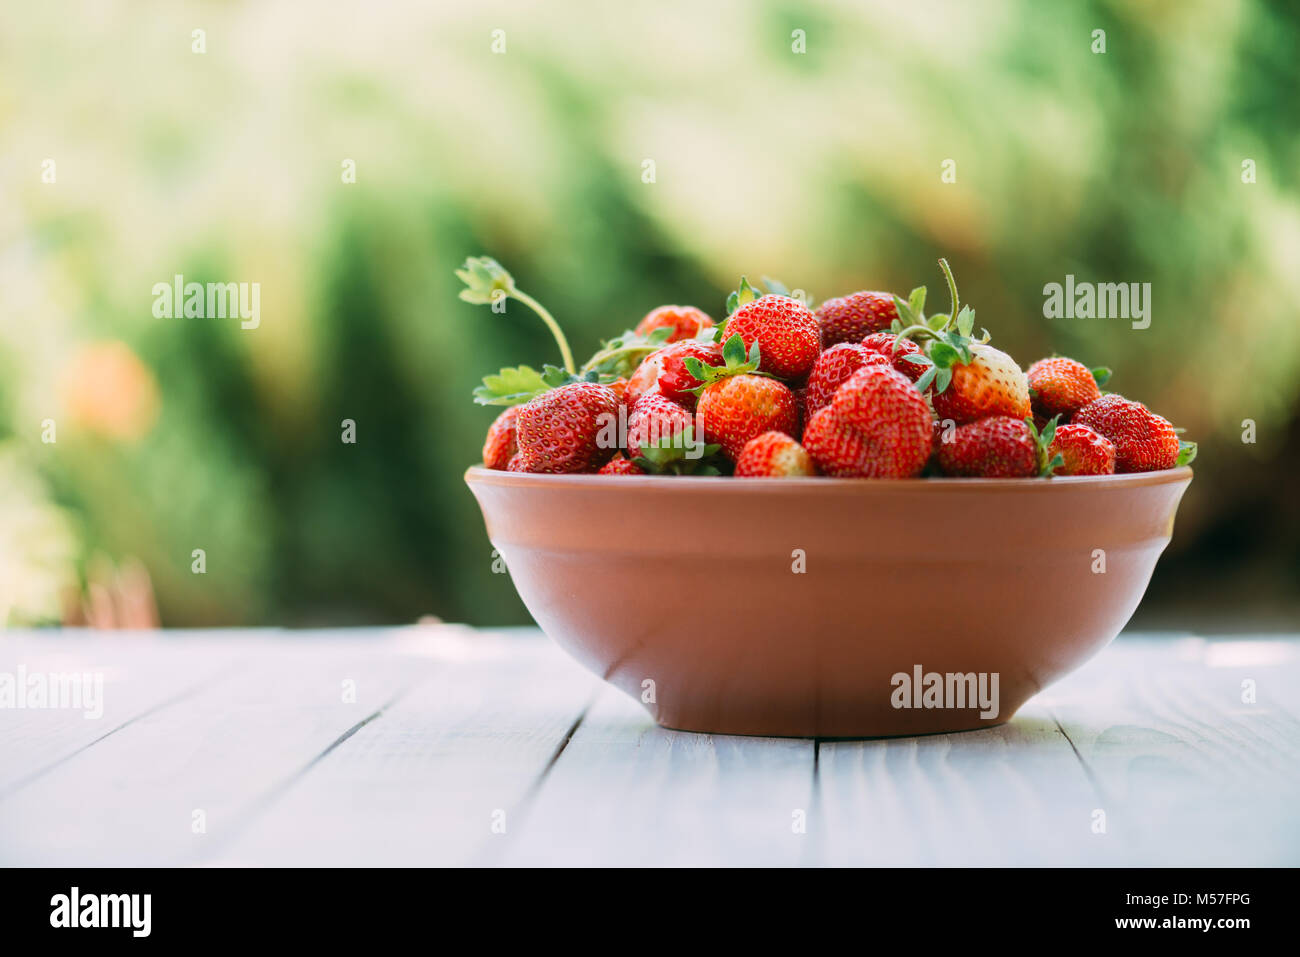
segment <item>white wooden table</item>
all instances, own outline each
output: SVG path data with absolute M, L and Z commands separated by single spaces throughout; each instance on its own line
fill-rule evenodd
M 456 626 L 311 632 L 15 633 L 0 634 L 0 674 L 90 672 L 104 675 L 103 716 L 95 720 L 69 709 L 0 709 L 0 865 L 124 865 L 797 864 L 1300 865 L 1300 639 L 1272 636 L 1242 639 L 1127 635 L 995 730 L 909 739 L 844 741 L 743 738 L 670 732 L 656 727 L 637 704 L 580 669 L 535 631 L 484 632 Z

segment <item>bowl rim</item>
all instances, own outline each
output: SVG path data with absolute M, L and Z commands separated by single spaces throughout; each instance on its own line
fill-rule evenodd
M 936 494 L 965 489 L 1039 494 L 1052 488 L 1127 488 L 1190 482 L 1194 472 L 1189 465 L 1149 472 L 1086 476 L 1055 476 L 1045 480 L 1026 478 L 969 478 L 944 476 L 906 479 L 806 477 L 768 478 L 715 476 L 603 475 L 592 473 L 528 473 L 489 469 L 480 463 L 467 468 L 464 476 L 466 483 L 512 487 L 592 489 L 618 488 L 665 489 L 670 487 L 714 494 L 728 494 L 737 487 L 758 491 L 814 489 L 835 492 L 851 490 L 887 493 L 891 491 L 913 493 L 931 490 Z

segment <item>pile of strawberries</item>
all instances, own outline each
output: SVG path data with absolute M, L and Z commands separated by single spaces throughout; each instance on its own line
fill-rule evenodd
M 719 323 L 694 306 L 660 306 L 628 332 L 609 341 L 579 369 L 558 324 L 494 259 L 470 259 L 457 274 L 466 284 L 460 298 L 503 311 L 509 298 L 526 304 L 540 315 L 556 337 L 565 366 L 504 368 L 475 391 L 476 402 L 506 407 L 489 429 L 482 457 L 488 468 L 537 473 L 682 474 L 764 477 L 814 476 L 896 478 L 936 475 L 1002 478 L 1144 472 L 1190 463 L 1196 451 L 1169 422 L 1137 402 L 1101 390 L 1110 373 L 1061 356 L 1041 359 L 1024 372 L 1010 356 L 990 345 L 987 330 L 975 337 L 973 309 L 960 303 L 949 265 L 940 260 L 952 300 L 951 311 L 926 317 L 924 286 L 905 299 L 883 292 L 861 291 L 823 302 L 814 309 L 770 279 L 760 291 L 744 280 L 727 301 L 727 318 Z

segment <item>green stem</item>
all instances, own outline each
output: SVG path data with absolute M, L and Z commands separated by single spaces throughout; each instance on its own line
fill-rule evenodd
M 604 349 L 599 351 L 594 355 L 583 365 L 581 370 L 584 374 L 619 356 L 628 356 L 642 358 L 658 350 L 661 346 L 655 346 L 651 347 L 638 345 L 625 347 L 617 349 Z
M 526 293 L 515 289 L 509 294 L 536 312 L 550 330 L 558 345 L 566 371 L 573 375 L 577 374 L 572 354 L 567 340 L 555 319 L 542 305 Z
M 904 329 L 897 333 L 897 338 L 904 338 L 911 339 L 918 338 L 939 339 L 938 333 L 934 330 L 923 324 L 915 324 Z
M 952 308 L 947 321 L 944 327 L 945 330 L 952 327 L 956 320 L 959 309 L 959 304 L 957 288 L 953 274 L 946 259 L 942 258 L 937 261 L 944 274 L 949 287 L 952 304 Z

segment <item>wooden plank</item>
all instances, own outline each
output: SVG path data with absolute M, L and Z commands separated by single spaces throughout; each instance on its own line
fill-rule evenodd
M 1113 848 L 1090 832 L 1090 815 L 1098 803 L 1096 793 L 1068 741 L 1045 710 L 1031 702 L 1009 723 L 1000 727 L 960 733 L 909 738 L 822 742 L 819 751 L 819 863 L 838 865 L 945 866 L 1110 864 Z
M 681 733 L 658 728 L 639 704 L 614 688 L 606 688 L 538 789 L 537 796 L 494 860 L 513 865 L 648 866 L 792 865 L 810 859 L 810 835 L 796 828 L 797 814 L 807 819 L 813 803 L 813 741 Z
M 1152 865 L 1300 865 L 1300 830 L 1294 812 L 1300 801 L 1300 723 L 1286 705 L 1300 687 L 1300 647 L 1293 639 L 1254 644 L 1188 638 L 1174 641 L 1122 640 L 1051 692 L 1045 703 L 1061 724 L 1098 784 L 1110 832 L 1125 848 L 1125 862 Z M 1241 681 L 1256 680 L 1260 698 L 1253 704 L 1243 703 Z
M 599 682 L 545 640 L 504 639 L 466 642 L 463 652 L 326 757 L 288 781 L 242 823 L 237 839 L 203 862 L 238 865 L 357 866 L 460 865 L 484 861 L 513 829 L 532 790 L 598 689 Z
M 172 674 L 158 683 L 164 692 L 187 679 L 190 666 L 208 662 L 214 649 L 220 656 L 255 655 L 255 664 L 229 680 L 214 683 L 164 709 L 148 712 L 12 793 L 0 805 L 0 865 L 118 865 L 173 864 L 192 859 L 236 823 L 241 812 L 363 719 L 430 670 L 430 661 L 390 651 L 383 640 L 354 631 L 349 637 L 261 638 L 247 644 L 229 638 L 211 642 L 185 639 L 176 658 L 161 652 L 159 660 L 174 665 Z M 355 681 L 356 701 L 344 700 L 343 681 Z M 195 833 L 195 812 L 202 812 L 205 831 Z
M 0 712 L 0 860 L 0 864 L 939 864 L 1300 864 L 1300 838 L 1293 813 L 1300 795 L 1300 641 L 1259 637 L 1243 640 L 1125 638 L 1034 700 L 1008 726 L 963 734 L 897 740 L 813 742 L 686 734 L 658 729 L 636 703 L 582 671 L 535 632 L 509 637 L 450 627 L 334 633 L 158 636 L 10 635 L 0 642 L 0 672 L 21 662 L 47 670 L 104 669 L 106 735 L 78 711 Z M 344 703 L 340 691 L 344 679 L 357 681 L 358 702 Z M 207 833 L 192 833 L 194 809 L 206 812 Z M 1241 701 L 1245 679 L 1256 681 L 1257 702 Z M 1097 809 L 1107 815 L 1104 834 L 1092 831 Z
M 183 639 L 157 632 L 104 634 L 77 629 L 47 632 L 9 632 L 0 639 L 0 672 L 17 677 L 24 668 L 26 675 L 89 675 L 90 685 L 99 680 L 99 708 L 20 708 L 0 710 L 0 800 L 99 740 L 118 731 L 140 717 L 174 705 L 207 686 L 235 674 L 252 643 L 275 633 L 260 631 L 241 631 L 235 644 L 227 632 L 196 633 Z

